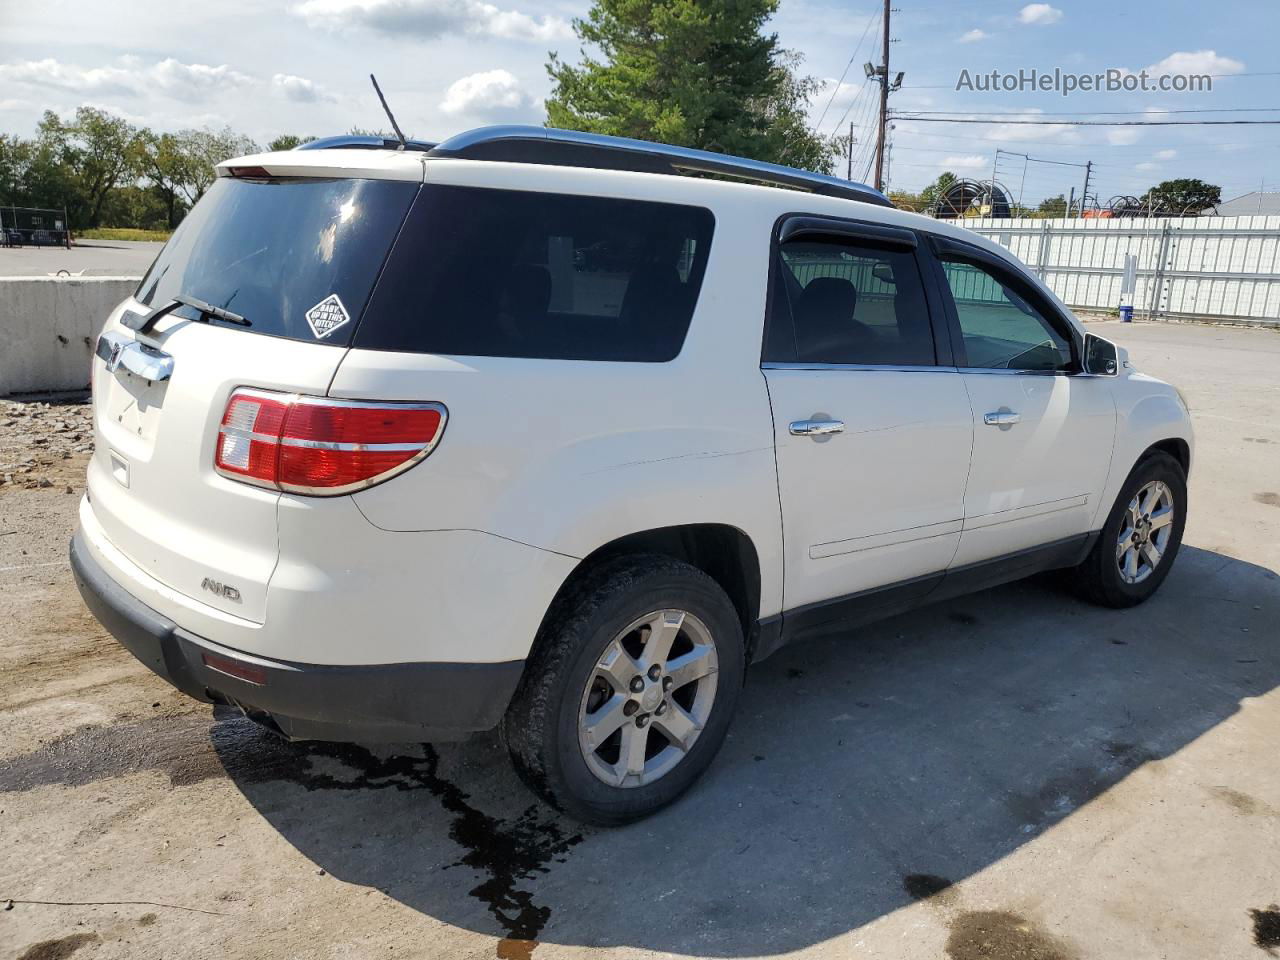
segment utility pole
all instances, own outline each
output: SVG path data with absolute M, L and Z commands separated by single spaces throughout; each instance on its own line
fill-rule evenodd
M 847 165 L 847 180 L 852 181 L 852 170 L 853 150 L 855 138 L 855 125 L 853 121 L 850 121 L 849 128 L 848 158 Z
M 1092 161 L 1086 162 L 1086 170 L 1083 190 L 1081 196 L 1081 207 L 1080 205 L 1081 216 L 1083 219 L 1086 202 L 1088 198 L 1089 182 L 1091 177 Z
M 889 85 L 889 68 L 891 0 L 884 0 L 883 9 L 883 29 L 882 62 L 879 72 L 880 86 L 880 100 L 877 148 L 874 185 L 877 190 L 883 189 L 883 167 L 884 163 Z
M 886 153 L 884 169 L 884 180 L 886 190 L 891 179 L 892 140 L 892 139 L 888 139 L 886 149 Z M 891 122 L 888 126 L 889 134 L 895 129 L 895 125 Z

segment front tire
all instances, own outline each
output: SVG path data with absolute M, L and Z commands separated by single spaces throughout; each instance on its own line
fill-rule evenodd
M 650 815 L 680 797 L 710 764 L 722 744 L 742 685 L 745 664 L 743 634 L 737 611 L 721 587 L 702 571 L 670 557 L 647 555 L 612 559 L 587 572 L 552 605 L 501 728 L 516 770 L 527 785 L 557 809 L 580 820 L 599 825 L 619 825 Z
M 1139 462 L 1124 485 L 1095 545 L 1086 559 L 1074 571 L 1077 584 L 1086 598 L 1103 606 L 1125 608 L 1141 603 L 1153 595 L 1168 574 L 1181 544 L 1187 511 L 1186 475 L 1180 463 L 1168 454 L 1156 451 Z

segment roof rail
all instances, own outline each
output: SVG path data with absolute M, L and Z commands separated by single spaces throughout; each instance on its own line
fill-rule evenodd
M 293 149 L 300 150 L 339 149 L 381 149 L 400 150 L 402 145 L 398 139 L 369 135 L 338 135 L 310 141 Z M 432 150 L 437 144 L 431 142 L 412 140 L 407 140 L 404 146 L 406 150 L 423 152 Z
M 599 168 L 675 175 L 692 172 L 716 174 L 771 186 L 780 186 L 883 206 L 893 206 L 883 193 L 863 184 L 780 165 L 730 155 L 639 140 L 526 125 L 504 125 L 479 128 L 451 137 L 430 149 L 427 156 Z

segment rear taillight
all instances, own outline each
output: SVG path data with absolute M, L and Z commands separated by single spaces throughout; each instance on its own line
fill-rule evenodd
M 448 411 L 439 403 L 399 403 L 327 399 L 239 388 L 230 397 L 220 425 L 215 458 L 216 472 L 233 479 L 290 492 L 324 496 L 349 493 L 389 479 L 429 455 L 442 435 Z

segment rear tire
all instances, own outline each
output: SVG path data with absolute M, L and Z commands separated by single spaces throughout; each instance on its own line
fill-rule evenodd
M 516 769 L 526 784 L 556 809 L 590 824 L 613 826 L 644 818 L 676 800 L 707 769 L 723 742 L 744 677 L 743 629 L 733 604 L 715 580 L 693 566 L 658 554 L 611 559 L 586 573 L 552 605 L 500 729 Z
M 1140 604 L 1154 594 L 1170 571 L 1181 544 L 1187 511 L 1186 476 L 1180 463 L 1165 452 L 1155 452 L 1145 458 L 1134 468 L 1121 491 L 1093 548 L 1085 560 L 1072 571 L 1077 587 L 1084 597 L 1102 606 L 1124 608 Z

